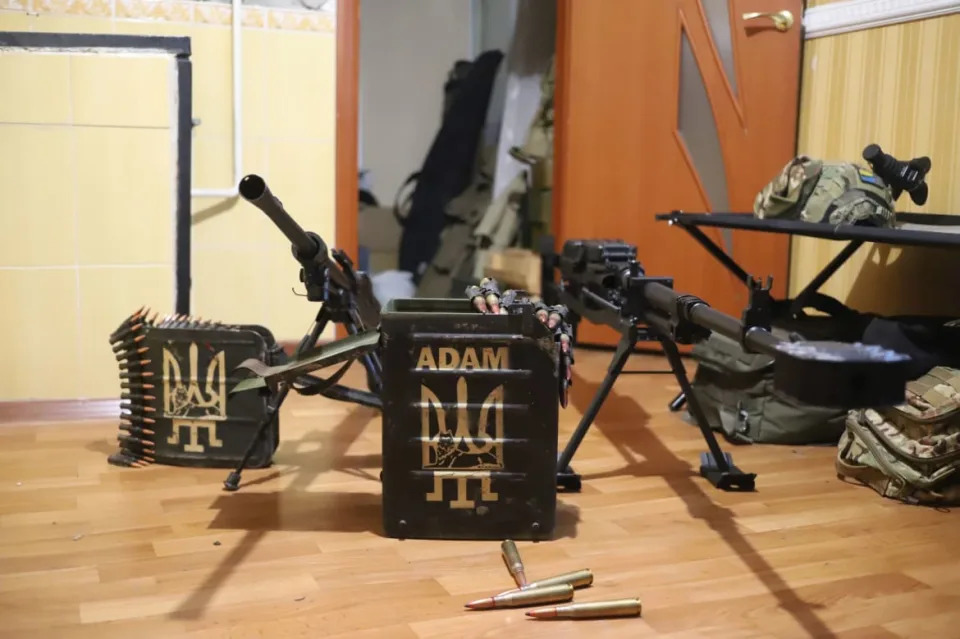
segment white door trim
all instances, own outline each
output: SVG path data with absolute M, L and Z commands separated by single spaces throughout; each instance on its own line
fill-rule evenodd
M 803 22 L 805 39 L 811 39 L 950 14 L 960 12 L 960 0 L 845 0 L 810 8 L 804 13 Z

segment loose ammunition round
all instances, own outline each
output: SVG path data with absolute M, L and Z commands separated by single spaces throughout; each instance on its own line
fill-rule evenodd
M 466 288 L 466 295 L 476 309 L 481 313 L 485 313 L 487 309 L 483 293 L 478 286 L 471 285 Z
M 570 584 L 575 588 L 579 588 L 589 586 L 593 583 L 594 578 L 592 573 L 588 568 L 576 571 L 570 572 L 528 583 L 528 584 L 519 588 L 506 591 L 500 594 L 510 594 L 524 590 L 540 588 L 562 584 Z
M 640 616 L 643 606 L 638 598 L 578 603 L 536 609 L 526 612 L 527 616 L 537 619 L 547 619 L 556 618 L 579 619 L 613 617 Z
M 509 608 L 513 608 L 534 605 L 569 601 L 573 598 L 574 590 L 573 586 L 568 583 L 533 589 L 520 590 L 510 593 L 506 593 L 487 598 L 477 600 L 465 604 L 467 608 L 478 610 Z
M 528 583 L 525 574 L 525 568 L 515 543 L 511 540 L 504 540 L 501 545 L 502 556 L 508 570 L 518 586 L 523 587 Z
M 491 278 L 483 278 L 480 283 L 480 288 L 483 293 L 487 306 L 493 314 L 500 314 L 500 302 L 501 294 L 498 282 Z

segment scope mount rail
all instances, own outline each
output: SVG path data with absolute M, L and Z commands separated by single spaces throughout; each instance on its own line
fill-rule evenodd
M 341 324 L 351 336 L 378 326 L 380 310 L 367 275 L 354 269 L 352 262 L 344 251 L 329 248 L 318 234 L 305 231 L 290 215 L 259 175 L 251 174 L 244 177 L 238 186 L 240 196 L 266 214 L 290 242 L 293 256 L 301 265 L 299 280 L 304 284 L 308 301 L 322 303 L 308 331 L 302 338 L 294 352 L 294 359 L 315 347 L 328 323 Z M 361 362 L 366 370 L 369 391 L 347 387 L 338 383 L 354 360 L 349 360 L 328 378 L 323 379 L 307 374 L 298 377 L 294 384 L 283 384 L 268 407 L 267 412 L 240 463 L 223 483 L 226 491 L 238 491 L 242 472 L 257 443 L 264 435 L 269 424 L 274 421 L 291 388 L 302 395 L 321 395 L 328 398 L 381 409 L 382 365 L 376 351 L 362 355 Z

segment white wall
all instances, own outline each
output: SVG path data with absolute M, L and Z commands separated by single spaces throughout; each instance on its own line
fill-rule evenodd
M 496 103 L 497 110 L 487 121 L 496 121 L 497 156 L 492 197 L 497 197 L 526 166 L 513 159 L 508 153 L 512 146 L 522 146 L 526 141 L 530 125 L 540 105 L 542 95 L 541 84 L 555 50 L 556 12 L 556 0 L 512 0 L 508 3 L 515 13 L 511 16 L 492 14 L 484 17 L 484 27 L 490 29 L 492 33 L 510 39 L 504 49 L 507 56 L 498 79 L 500 93 Z M 491 4 L 496 4 L 499 0 L 485 0 L 484 9 Z
M 359 169 L 369 171 L 367 184 L 383 206 L 391 205 L 398 189 L 407 175 L 419 169 L 440 126 L 443 101 L 443 84 L 456 59 L 474 59 L 475 32 L 472 15 L 475 3 L 469 0 L 364 0 L 360 3 L 359 126 Z
M 518 0 L 478 0 L 479 15 L 475 18 L 478 25 L 478 52 L 494 49 L 504 52 L 505 60 L 501 63 L 492 91 L 485 130 L 484 145 L 498 144 L 506 94 L 507 69 L 516 25 Z

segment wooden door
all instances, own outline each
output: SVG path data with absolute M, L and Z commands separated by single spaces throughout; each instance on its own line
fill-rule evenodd
M 574 238 L 619 238 L 638 245 L 638 257 L 649 275 L 674 276 L 676 290 L 697 295 L 719 310 L 739 317 L 747 299 L 745 287 L 684 231 L 655 220 L 655 214 L 678 210 L 693 212 L 751 212 L 755 195 L 795 153 L 801 49 L 802 0 L 604 0 L 600 2 L 560 0 L 558 16 L 554 225 L 558 243 Z M 754 276 L 774 277 L 774 294 L 786 292 L 789 242 L 786 236 L 705 229 L 706 233 Z M 610 344 L 617 339 L 613 331 L 584 322 L 579 335 L 580 342 Z M 778 31 L 770 18 L 744 19 L 745 12 L 791 12 L 794 24 L 785 31 Z

